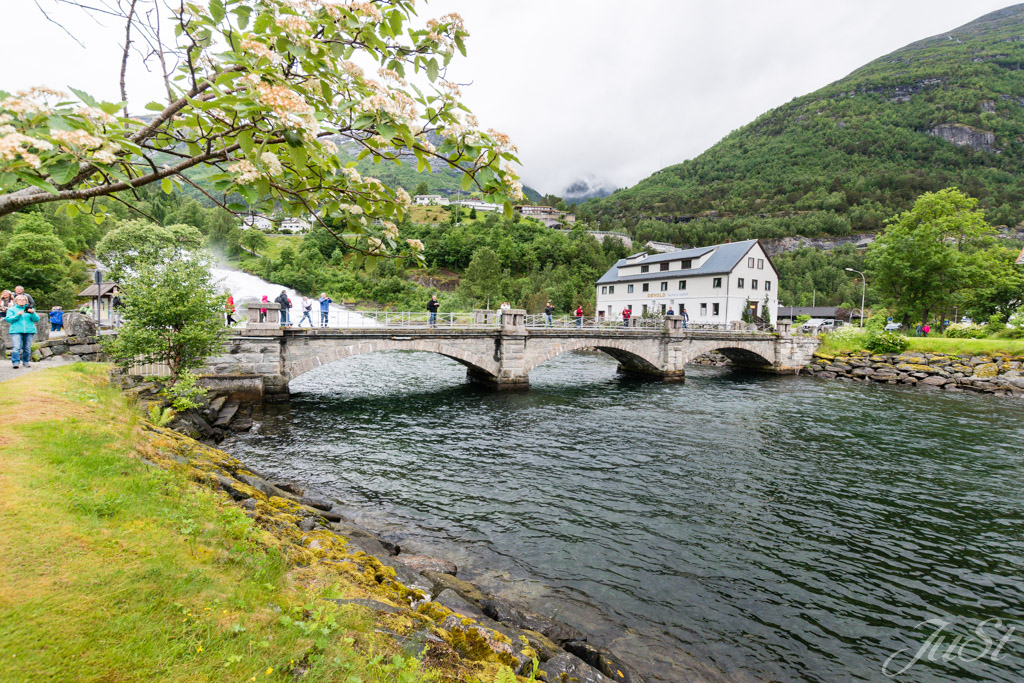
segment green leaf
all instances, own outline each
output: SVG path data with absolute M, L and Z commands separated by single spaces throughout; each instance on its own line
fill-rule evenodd
M 244 204 L 233 202 L 226 205 L 227 210 L 238 213 L 240 213 L 248 211 L 248 206 Z
M 436 59 L 431 58 L 426 64 L 427 75 L 430 81 L 434 81 L 438 78 L 439 68 Z
M 387 123 L 383 123 L 377 126 L 377 130 L 380 135 L 386 139 L 390 141 L 396 135 L 396 131 L 395 127 Z
M 19 179 L 28 184 L 44 190 L 52 194 L 58 194 L 58 190 L 53 185 L 37 176 L 31 174 L 18 171 L 14 171 Z
M 59 185 L 63 185 L 73 179 L 79 170 L 78 163 L 62 161 L 55 164 L 51 167 L 47 169 L 52 181 Z
M 240 6 L 233 10 L 238 19 L 239 28 L 244 30 L 247 26 L 249 22 L 251 12 L 251 8 L 247 6 Z
M 174 188 L 174 184 L 170 178 L 163 178 L 161 182 L 161 187 L 162 191 L 166 194 L 171 194 Z
M 256 33 L 262 33 L 274 23 L 274 17 L 272 12 L 262 12 L 257 18 L 253 26 L 253 31 Z
M 209 9 L 211 17 L 214 21 L 219 23 L 224 18 L 225 12 L 224 5 L 222 0 L 209 0 Z
M 97 106 L 97 103 L 95 99 L 87 93 L 69 86 L 69 88 L 81 101 L 90 106 Z
M 155 111 L 162 111 L 165 107 L 165 105 L 159 102 L 154 101 L 146 104 L 145 107 L 146 110 Z
M 463 175 L 461 183 L 462 190 L 466 191 L 469 190 L 473 182 L 473 178 L 468 173 Z

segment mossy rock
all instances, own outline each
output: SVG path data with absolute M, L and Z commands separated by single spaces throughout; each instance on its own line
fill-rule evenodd
M 934 372 L 934 368 L 926 364 L 910 363 L 905 362 L 896 365 L 896 369 L 907 373 L 920 372 L 927 373 Z
M 974 367 L 974 373 L 976 377 L 983 378 L 993 378 L 999 376 L 999 368 L 997 363 L 990 362 L 978 365 Z
M 835 360 L 836 356 L 834 355 L 821 352 L 814 352 L 813 357 L 829 361 Z

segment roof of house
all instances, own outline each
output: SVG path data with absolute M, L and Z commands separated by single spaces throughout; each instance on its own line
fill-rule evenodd
M 113 282 L 102 282 L 100 286 L 100 292 L 99 296 L 103 297 L 111 295 L 111 291 L 117 287 L 117 284 Z M 90 297 L 94 298 L 97 297 L 97 285 L 93 284 L 78 294 L 79 297 Z
M 650 255 L 639 261 L 629 261 L 646 252 L 639 253 L 618 261 L 596 282 L 600 284 L 661 279 L 668 277 L 722 274 L 731 272 L 758 240 L 754 239 L 744 241 Z M 698 258 L 714 251 L 705 262 L 696 268 L 671 270 L 619 276 L 619 268 Z
M 815 319 L 821 318 L 826 319 L 834 319 L 836 318 L 846 320 L 852 318 L 852 311 L 834 306 L 785 306 L 779 305 L 777 315 L 784 317 L 795 317 L 803 315 L 807 315 Z

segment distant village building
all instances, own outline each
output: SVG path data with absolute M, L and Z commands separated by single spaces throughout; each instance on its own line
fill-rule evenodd
M 450 202 L 449 198 L 442 195 L 431 194 L 429 195 L 415 195 L 413 199 L 414 205 L 423 206 L 448 206 Z
M 747 241 L 655 254 L 644 251 L 619 260 L 597 282 L 597 312 L 600 317 L 620 319 L 624 308 L 630 308 L 634 316 L 649 313 L 665 314 L 670 309 L 678 315 L 685 306 L 691 324 L 728 324 L 742 320 L 745 311 L 750 310 L 756 319 L 764 319 L 766 311 L 771 313 L 773 324 L 778 306 L 778 273 L 758 240 Z
M 91 299 L 92 317 L 100 322 L 112 323 L 113 317 L 113 298 L 119 295 L 118 285 L 114 282 L 103 281 L 99 286 L 92 284 L 78 294 L 77 297 Z
M 272 220 L 267 216 L 260 214 L 250 214 L 242 217 L 241 229 L 246 229 L 255 228 L 265 232 L 269 232 L 273 230 L 275 226 Z
M 254 228 L 266 232 L 272 232 L 276 230 L 287 230 L 293 233 L 305 233 L 310 229 L 311 225 L 309 221 L 300 217 L 287 217 L 280 219 L 275 219 L 262 214 L 250 214 L 242 217 L 241 229 L 247 229 Z
M 519 205 L 513 208 L 520 215 L 538 220 L 543 223 L 548 227 L 559 227 L 563 225 L 570 225 L 575 223 L 575 214 L 568 212 L 559 210 L 552 207 L 545 206 L 525 205 Z
M 462 200 L 458 200 L 453 204 L 469 209 L 475 209 L 479 212 L 500 212 L 503 208 L 501 204 L 486 202 L 476 199 L 464 199 Z
M 857 315 L 859 316 L 859 309 L 848 309 L 831 306 L 783 306 L 779 305 L 777 312 L 777 319 L 791 321 L 801 316 L 806 315 L 813 319 L 835 320 L 849 322 L 854 316 L 854 310 L 858 311 Z
M 647 252 L 667 253 L 679 250 L 679 247 L 667 242 L 648 241 L 645 246 Z

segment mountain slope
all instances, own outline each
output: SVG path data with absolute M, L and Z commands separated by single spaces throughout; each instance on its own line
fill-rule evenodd
M 606 225 L 620 223 L 642 237 L 703 244 L 714 239 L 857 233 L 878 230 L 887 217 L 908 207 L 921 192 L 954 185 L 979 198 L 992 223 L 1015 224 L 1024 218 L 1024 37 L 1024 4 L 993 12 L 945 34 L 919 41 L 870 63 L 838 81 L 768 112 L 729 135 L 695 159 L 661 170 L 635 186 L 583 204 Z

